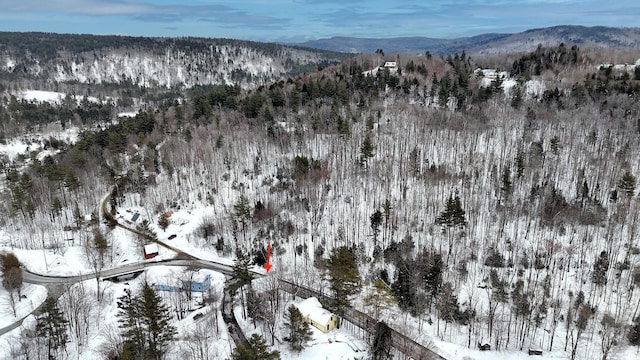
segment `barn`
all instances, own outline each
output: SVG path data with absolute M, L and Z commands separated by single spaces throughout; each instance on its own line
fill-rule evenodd
M 146 259 L 150 259 L 158 255 L 159 253 L 159 249 L 157 244 L 153 243 L 152 244 L 148 244 L 144 246 L 144 258 Z

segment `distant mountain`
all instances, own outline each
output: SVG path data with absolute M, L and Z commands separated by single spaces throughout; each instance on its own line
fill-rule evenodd
M 0 81 L 38 81 L 48 83 L 62 83 L 135 85 L 141 87 L 188 88 L 200 85 L 237 84 L 244 86 L 255 86 L 276 80 L 284 76 L 309 71 L 341 61 L 349 55 L 322 50 L 275 44 L 226 39 L 192 38 L 160 38 L 39 33 L 22 33 L 0 32 Z
M 428 52 L 437 55 L 445 55 L 465 51 L 469 54 L 504 53 L 513 52 L 532 51 L 540 44 L 547 46 L 562 43 L 601 47 L 630 48 L 640 48 L 640 28 L 620 28 L 573 26 L 565 25 L 531 30 L 514 34 L 489 33 L 471 37 L 465 37 L 450 39 L 441 39 L 422 37 L 406 37 L 379 39 L 369 38 L 336 37 L 332 38 L 308 41 L 301 44 L 306 47 L 342 52 L 361 53 L 371 53 L 381 48 L 387 53 L 407 53 L 416 54 Z

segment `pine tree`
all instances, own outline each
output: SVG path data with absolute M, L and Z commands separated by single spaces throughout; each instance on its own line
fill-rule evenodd
M 149 221 L 145 218 L 141 223 L 141 224 L 136 226 L 136 230 L 143 233 L 152 238 L 157 239 L 157 234 L 151 229 Z M 145 236 L 143 236 L 139 235 L 139 239 L 143 241 L 145 240 Z
M 251 265 L 251 259 L 248 253 L 238 250 L 236 253 L 236 260 L 232 268 L 232 282 L 230 287 L 232 294 L 236 294 L 237 290 L 248 284 L 253 280 L 253 276 L 249 270 L 249 268 Z
M 365 298 L 364 301 L 365 306 L 369 306 L 373 307 L 373 317 L 377 319 L 380 317 L 380 311 L 383 310 L 388 309 L 397 303 L 390 288 L 380 279 L 376 279 L 373 283 L 373 288 Z
M 153 359 L 161 359 L 176 335 L 176 328 L 170 324 L 171 317 L 168 306 L 164 304 L 162 299 L 151 286 L 145 284 L 143 288 L 141 302 L 142 317 L 143 323 L 147 330 L 147 340 L 150 354 Z
M 164 214 L 160 214 L 158 218 L 158 222 L 157 223 L 160 228 L 164 231 L 167 229 L 170 223 L 169 218 Z
M 634 346 L 640 346 L 640 317 L 638 317 L 634 319 L 634 324 L 629 328 L 629 332 L 627 334 L 627 338 L 630 344 Z
M 236 253 L 236 260 L 232 268 L 233 271 L 231 276 L 232 278 L 231 282 L 229 286 L 230 292 L 234 297 L 238 290 L 242 290 L 244 286 L 250 284 L 253 279 L 253 274 L 248 270 L 251 265 L 251 258 L 249 254 L 239 250 Z M 242 303 L 243 315 L 246 319 L 246 307 L 244 295 L 244 291 L 240 291 L 242 298 Z
M 383 360 L 392 359 L 391 352 L 392 345 L 391 340 L 391 330 L 387 324 L 382 321 L 380 321 L 377 323 L 375 335 L 372 345 L 371 351 L 373 360 Z
M 416 305 L 417 288 L 415 282 L 414 268 L 412 267 L 404 261 L 401 261 L 397 264 L 396 279 L 392 285 L 392 291 L 397 301 L 400 308 L 404 310 L 409 310 L 413 311 Z
M 270 351 L 263 337 L 257 334 L 253 334 L 244 344 L 238 344 L 231 354 L 233 360 L 273 360 L 280 359 L 280 355 L 279 351 Z
M 298 352 L 302 351 L 305 347 L 308 341 L 312 340 L 312 332 L 307 322 L 305 322 L 302 314 L 296 307 L 292 305 L 287 310 L 285 325 L 289 330 L 289 338 L 291 349 Z
M 375 148 L 371 139 L 370 135 L 367 133 L 360 148 L 360 155 L 359 162 L 360 166 L 364 166 L 367 165 L 368 159 L 372 158 L 374 156 L 374 152 Z
M 626 171 L 622 178 L 618 181 L 617 186 L 620 190 L 628 196 L 630 197 L 634 195 L 635 188 L 636 184 L 636 178 L 630 171 Z
M 511 171 L 509 167 L 507 166 L 506 165 L 503 169 L 502 178 L 502 183 L 501 190 L 505 196 L 505 198 L 509 198 L 511 194 L 513 189 L 512 186 L 511 175 Z
M 353 253 L 347 247 L 344 246 L 333 249 L 332 253 L 327 263 L 328 271 L 330 279 L 330 287 L 334 295 L 333 300 L 333 305 L 336 311 L 341 314 L 344 308 L 350 306 L 350 302 L 349 297 L 358 293 L 361 287 L 359 270 Z
M 370 224 L 373 234 L 374 245 L 377 244 L 378 237 L 380 230 L 380 225 L 382 224 L 383 216 L 382 212 L 380 210 L 376 210 L 370 217 Z
M 162 299 L 150 285 L 145 283 L 140 296 L 134 297 L 129 290 L 125 290 L 125 295 L 119 298 L 117 303 L 120 310 L 118 314 L 120 326 L 123 330 L 122 335 L 124 339 L 123 350 L 132 354 L 133 358 L 158 360 L 162 359 L 177 332 L 175 327 L 170 324 L 171 316 L 168 307 L 163 303 Z
M 246 226 L 247 222 L 251 219 L 252 215 L 251 214 L 251 208 L 248 199 L 243 193 L 239 198 L 237 202 L 233 206 L 234 212 L 234 216 L 237 221 L 239 221 L 242 226 L 243 236 L 246 242 Z
M 139 305 L 139 299 L 133 296 L 130 289 L 125 289 L 125 294 L 118 299 L 117 306 L 120 309 L 118 315 L 118 321 L 122 330 L 123 344 L 122 352 L 128 354 L 132 358 L 144 359 L 146 356 L 145 336 L 141 318 L 141 309 Z
M 442 258 L 442 255 L 438 253 L 431 253 L 427 251 L 424 251 L 421 257 L 419 266 L 422 279 L 423 279 L 425 288 L 430 295 L 429 300 L 429 304 L 438 296 L 443 282 L 443 273 L 446 267 Z
M 517 154 L 515 159 L 516 173 L 518 179 L 520 179 L 524 174 L 525 164 L 524 160 L 525 160 L 523 151 L 519 149 L 518 148 Z
M 247 312 L 248 316 L 252 318 L 255 329 L 256 327 L 256 321 L 264 321 L 265 317 L 263 302 L 261 298 L 253 289 L 254 288 L 249 287 L 247 294 Z
M 436 308 L 438 309 L 440 317 L 447 322 L 451 323 L 458 319 L 459 309 L 456 294 L 455 296 L 452 284 L 447 282 L 443 284 L 441 293 L 438 297 L 436 304 Z
M 450 196 L 445 203 L 445 209 L 436 219 L 436 224 L 444 226 L 449 228 L 456 227 L 464 227 L 467 223 L 465 217 L 465 212 L 461 205 L 461 201 L 457 193 L 456 196 L 450 195 Z
M 61 202 L 59 198 L 58 197 L 54 197 L 51 207 L 51 212 L 52 220 L 55 220 L 62 213 L 62 209 L 63 207 Z
M 41 315 L 37 318 L 36 325 L 36 335 L 39 337 L 44 337 L 46 340 L 48 355 L 49 360 L 57 358 L 56 354 L 59 349 L 64 350 L 69 339 L 68 338 L 67 329 L 68 321 L 64 317 L 57 304 L 57 300 L 53 298 L 48 297 L 43 304 L 41 310 Z
M 606 251 L 602 251 L 594 264 L 594 269 L 592 273 L 592 280 L 594 284 L 599 285 L 605 285 L 607 281 L 607 277 L 606 275 L 609 268 L 610 263 L 608 254 Z

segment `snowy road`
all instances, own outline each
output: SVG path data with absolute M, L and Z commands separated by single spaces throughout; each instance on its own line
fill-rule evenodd
M 150 240 L 177 253 L 177 258 L 159 261 L 147 261 L 127 264 L 108 269 L 104 269 L 98 273 L 93 272 L 71 276 L 62 276 L 39 274 L 23 268 L 23 281 L 27 283 L 50 286 L 57 284 L 70 284 L 98 277 L 106 279 L 131 273 L 155 266 L 188 266 L 217 271 L 230 278 L 234 270 L 232 266 L 219 262 L 207 260 L 203 260 L 165 243 L 137 230 L 118 223 L 106 210 L 106 204 L 110 195 L 108 194 L 102 199 L 101 213 L 118 226 L 129 231 L 146 237 Z M 394 347 L 405 354 L 417 359 L 446 359 L 435 352 L 412 340 L 403 334 L 392 329 Z M 229 327 L 230 334 L 236 343 L 247 341 L 234 316 L 232 306 L 233 299 L 225 288 L 223 303 L 223 318 Z M 367 331 L 372 332 L 376 320 L 350 307 L 345 315 L 348 320 Z M 316 296 L 321 298 L 325 296 L 314 290 L 279 278 L 282 285 L 281 290 L 304 297 Z M 22 320 L 0 330 L 0 335 L 19 326 Z M 265 271 L 259 271 L 254 268 L 251 272 L 255 278 L 266 276 Z

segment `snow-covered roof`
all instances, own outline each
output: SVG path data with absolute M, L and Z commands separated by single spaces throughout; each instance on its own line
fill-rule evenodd
M 154 243 L 150 244 L 148 244 L 144 246 L 144 251 L 147 255 L 148 254 L 158 253 L 159 251 L 158 245 Z
M 319 301 L 315 297 L 311 297 L 302 301 L 295 305 L 302 314 L 312 320 L 320 324 L 326 325 L 331 319 L 332 313 L 323 308 Z

